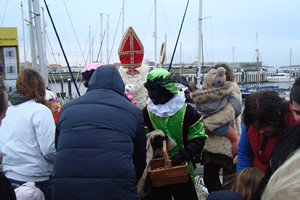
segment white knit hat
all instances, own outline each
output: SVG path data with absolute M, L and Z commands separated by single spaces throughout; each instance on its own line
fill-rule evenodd
M 34 182 L 29 182 L 25 183 L 21 186 L 15 189 L 15 192 L 17 200 L 45 200 L 45 197 L 42 191 L 37 187 L 36 187 Z

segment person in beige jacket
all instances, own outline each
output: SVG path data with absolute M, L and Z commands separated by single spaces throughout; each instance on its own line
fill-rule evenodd
M 208 132 L 211 131 L 222 125 L 227 123 L 231 121 L 231 126 L 234 130 L 239 138 L 241 133 L 241 117 L 240 115 L 236 117 L 234 108 L 231 103 L 227 103 L 225 107 L 222 110 L 207 117 L 203 121 L 205 127 L 207 131 L 208 138 L 202 151 L 202 158 L 201 162 L 204 166 L 204 181 L 207 188 L 209 192 L 225 189 L 220 181 L 219 176 L 219 171 L 223 168 L 223 177 L 232 174 L 236 173 L 235 156 L 232 152 L 232 143 L 227 137 L 219 136 Z M 226 64 L 219 64 L 214 67 L 216 69 L 222 67 L 226 69 L 226 86 L 229 91 L 239 96 L 241 101 L 242 100 L 240 91 L 236 81 L 235 75 L 233 73 L 230 67 Z M 192 93 L 192 97 L 197 105 L 197 103 L 200 103 L 196 97 L 200 95 L 202 91 L 197 91 Z M 223 183 L 225 183 L 229 180 L 223 179 Z

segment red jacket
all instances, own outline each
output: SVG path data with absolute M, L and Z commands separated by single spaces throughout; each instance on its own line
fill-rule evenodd
M 266 145 L 263 151 L 260 152 L 260 147 L 261 147 L 264 136 L 263 134 L 259 134 L 257 129 L 250 125 L 247 134 L 254 153 L 255 155 L 253 162 L 253 166 L 260 169 L 265 172 L 270 160 L 271 154 L 273 150 L 273 148 L 282 130 L 281 130 L 279 134 L 270 136 L 269 137 L 267 141 Z M 294 118 L 294 113 L 292 112 L 291 113 L 287 112 L 285 115 L 286 128 L 297 123 Z M 290 110 L 292 111 L 292 105 L 290 105 Z

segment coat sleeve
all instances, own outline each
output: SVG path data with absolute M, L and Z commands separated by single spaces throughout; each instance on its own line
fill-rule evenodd
M 206 140 L 208 136 L 205 134 L 203 121 L 202 120 L 202 116 L 193 108 L 189 105 L 187 105 L 184 124 L 184 143 L 185 145 L 183 149 L 179 151 L 176 155 L 173 156 L 173 159 L 176 159 L 179 164 L 183 161 L 189 161 L 197 154 L 202 150 Z
M 253 165 L 254 153 L 248 137 L 245 124 L 243 124 L 242 131 L 238 146 L 238 157 L 237 166 L 238 172 L 245 168 L 250 167 Z
M 33 117 L 33 121 L 34 127 L 41 153 L 42 153 L 44 157 L 52 162 L 54 162 L 56 153 L 55 146 L 55 124 L 54 119 L 50 110 L 50 109 L 45 106 L 42 109 L 35 113 Z
M 134 148 L 133 161 L 135 168 L 136 174 L 136 178 L 137 182 L 138 182 L 142 175 L 145 167 L 146 167 L 146 135 L 144 123 L 144 120 L 142 112 L 139 112 L 138 119 L 138 125 L 134 142 Z
M 185 146 L 186 144 L 186 143 L 196 138 L 202 138 L 207 139 L 208 137 L 205 133 L 203 120 L 202 119 L 202 115 L 197 112 L 193 107 L 188 104 L 187 105 L 186 110 L 184 118 L 183 131 L 183 135 Z
M 242 106 L 240 98 L 237 94 L 233 93 L 230 96 L 229 94 L 228 101 L 233 105 L 235 112 L 235 117 L 237 117 L 241 114 Z

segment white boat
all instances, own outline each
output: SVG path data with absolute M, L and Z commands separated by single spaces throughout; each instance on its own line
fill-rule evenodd
M 286 73 L 275 73 L 277 74 L 273 74 L 273 75 L 266 78 L 267 81 L 270 82 L 289 82 L 290 80 L 292 83 L 295 79 L 290 76 L 290 74 Z

